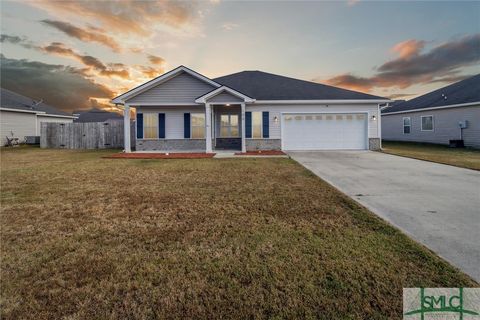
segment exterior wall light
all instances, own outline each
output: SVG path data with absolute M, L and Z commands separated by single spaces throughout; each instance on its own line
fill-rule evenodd
M 373 115 L 372 118 L 373 121 L 377 120 L 376 119 L 376 115 Z
M 278 121 L 279 120 L 277 116 L 275 116 L 274 119 L 273 119 L 276 124 Z
M 227 107 L 231 106 L 229 105 L 231 104 L 226 104 Z

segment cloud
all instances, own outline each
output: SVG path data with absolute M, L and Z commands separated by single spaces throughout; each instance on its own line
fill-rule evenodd
M 222 24 L 222 29 L 227 30 L 225 31 L 230 31 L 239 27 L 239 25 L 235 23 L 229 22 Z
M 25 37 L 14 36 L 3 34 L 1 34 L 0 39 L 0 43 L 9 43 L 19 45 L 26 48 L 31 49 L 36 47 Z
M 12 36 L 4 34 L 1 34 L 0 38 L 0 42 L 7 42 L 15 44 L 22 42 L 22 38 L 21 38 L 17 36 Z
M 396 94 L 392 94 L 388 96 L 389 99 L 394 100 L 404 100 L 408 97 L 414 96 L 418 94 L 412 93 L 398 93 Z
M 62 1 L 36 0 L 38 1 L 28 1 L 25 3 L 37 7 L 47 11 L 55 16 L 64 16 L 66 15 L 86 18 L 94 21 L 110 32 L 120 34 L 134 34 L 144 36 L 154 33 L 154 27 L 158 24 L 177 29 L 190 25 L 199 11 L 196 9 L 197 3 L 190 1 L 137 1 L 133 0 L 117 1 L 83 1 L 85 0 Z
M 428 52 L 422 53 L 424 41 L 409 40 L 395 45 L 392 50 L 398 53 L 399 57 L 385 63 L 378 68 L 376 74 L 370 77 L 361 77 L 350 74 L 344 74 L 336 76 L 325 81 L 328 84 L 367 92 L 376 87 L 388 88 L 389 87 L 397 87 L 403 89 L 415 84 L 438 82 L 440 77 L 446 80 L 445 76 L 450 77 L 450 80 L 460 77 L 461 68 L 477 64 L 480 60 L 480 34 L 475 34 L 462 37 L 442 44 L 433 48 Z
M 10 59 L 1 54 L 0 57 L 2 87 L 36 99 L 43 99 L 46 103 L 56 107 L 61 110 L 68 112 L 78 109 L 85 109 L 93 107 L 91 99 L 95 99 L 99 100 L 112 98 L 114 94 L 111 90 L 104 86 L 87 79 L 76 69 L 62 65 L 46 64 L 41 62 L 25 60 Z
M 391 50 L 392 51 L 398 53 L 400 57 L 405 59 L 418 55 L 425 45 L 425 41 L 420 41 L 413 39 L 396 44 Z
M 134 67 L 143 74 L 142 75 L 146 76 L 148 78 L 155 78 L 165 72 L 165 69 L 162 67 L 153 67 L 139 66 Z
M 353 6 L 357 4 L 357 3 L 361 1 L 359 0 L 348 0 L 347 3 L 348 6 Z
M 75 26 L 69 23 L 55 20 L 50 20 L 46 19 L 41 21 L 43 23 L 65 33 L 70 36 L 78 39 L 85 42 L 94 42 L 99 43 L 110 48 L 116 52 L 120 52 L 121 48 L 119 44 L 111 37 L 104 34 L 102 29 L 90 26 L 89 29 L 91 30 L 86 30 Z
M 161 57 L 153 55 L 148 55 L 148 60 L 149 60 L 151 64 L 160 65 L 165 63 L 165 59 L 164 59 Z
M 92 56 L 86 55 L 82 55 L 67 47 L 62 43 L 58 42 L 54 42 L 49 45 L 42 47 L 39 49 L 47 53 L 58 54 L 56 55 L 71 57 L 81 62 L 85 65 L 97 71 L 100 75 L 108 77 L 114 76 L 125 79 L 129 78 L 129 72 L 125 69 L 125 65 L 121 64 L 110 64 L 110 69 L 103 63 L 98 59 Z

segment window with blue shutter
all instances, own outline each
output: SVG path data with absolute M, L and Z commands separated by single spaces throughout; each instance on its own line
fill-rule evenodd
M 252 113 L 250 112 L 245 112 L 245 137 L 248 138 L 252 138 Z
M 267 111 L 268 112 L 263 112 L 262 116 L 263 130 L 263 138 L 269 138 L 269 112 Z
M 164 139 L 165 137 L 165 114 L 163 113 L 159 113 L 158 116 L 158 127 L 159 133 L 158 131 L 158 136 L 160 139 Z
M 143 139 L 143 114 L 137 112 L 136 123 L 137 139 Z
M 189 139 L 190 139 L 191 135 L 190 130 L 190 113 L 184 113 L 184 138 Z

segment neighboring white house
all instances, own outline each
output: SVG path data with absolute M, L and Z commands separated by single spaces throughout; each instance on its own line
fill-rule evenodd
M 26 136 L 40 136 L 41 122 L 48 122 L 71 123 L 75 117 L 54 108 L 40 101 L 36 101 L 32 99 L 3 88 L 1 88 L 0 95 L 0 123 L 1 145 L 5 145 L 6 141 L 6 137 L 13 138 L 17 138 L 22 142 Z
M 382 111 L 382 136 L 383 140 L 417 142 L 441 144 L 449 144 L 449 140 L 463 140 L 465 146 L 480 148 L 480 74 L 407 101 L 396 103 Z
M 184 66 L 180 66 L 113 99 L 113 103 L 124 106 L 125 136 L 129 137 L 130 107 L 136 108 L 136 150 L 181 151 L 196 151 L 211 152 L 217 149 L 256 150 L 300 150 L 379 149 L 381 128 L 380 113 L 380 105 L 392 101 L 384 98 L 316 83 L 286 77 L 258 71 L 245 71 L 213 79 L 208 78 Z M 130 140 L 126 138 L 125 151 L 130 152 Z

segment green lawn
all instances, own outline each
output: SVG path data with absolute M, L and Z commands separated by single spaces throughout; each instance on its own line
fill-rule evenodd
M 462 287 L 479 286 L 476 282 L 349 199 L 290 159 L 117 160 L 100 158 L 108 152 L 84 152 L 25 148 L 1 150 L 1 309 L 3 319 L 59 319 L 258 318 L 400 319 L 402 310 L 402 287 Z
M 383 152 L 396 155 L 445 164 L 476 170 L 480 170 L 480 150 L 472 149 L 465 149 L 449 148 L 448 146 L 440 145 L 405 142 L 390 142 L 383 141 L 382 146 Z

